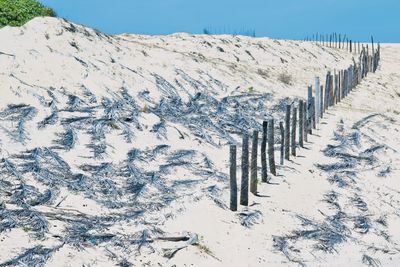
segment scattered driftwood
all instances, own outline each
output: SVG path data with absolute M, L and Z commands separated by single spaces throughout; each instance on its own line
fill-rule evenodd
M 170 259 L 171 258 L 180 250 L 189 246 L 193 245 L 197 245 L 199 241 L 198 236 L 197 234 L 189 233 L 185 233 L 187 234 L 182 236 L 168 237 L 159 237 L 157 238 L 158 240 L 176 242 L 184 241 L 186 243 L 179 245 L 178 245 L 172 248 L 163 248 L 163 256 Z

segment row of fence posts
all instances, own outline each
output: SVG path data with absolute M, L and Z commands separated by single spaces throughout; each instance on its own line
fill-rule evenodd
M 375 72 L 380 61 L 380 47 L 379 44 L 377 50 L 373 50 L 370 56 L 365 48 L 362 48 L 357 64 L 353 57 L 353 64 L 347 69 L 332 72 L 328 71 L 325 78 L 325 85 L 321 85 L 319 76 L 315 78 L 315 89 L 309 86 L 307 92 L 307 100 L 299 100 L 297 104 L 293 103 L 286 106 L 286 110 L 284 122 L 279 121 L 280 143 L 280 165 L 283 165 L 285 160 L 290 160 L 291 156 L 296 156 L 296 151 L 298 147 L 303 148 L 305 142 L 308 142 L 308 136 L 317 126 L 321 119 L 329 108 L 342 101 L 361 81 L 369 72 Z M 248 206 L 249 202 L 249 186 L 250 192 L 257 196 L 258 174 L 258 165 L 257 167 L 259 131 L 255 129 L 252 133 L 251 154 L 249 163 L 249 143 L 250 135 L 246 131 L 242 136 L 241 174 L 240 193 L 240 205 Z M 261 182 L 269 183 L 268 168 L 272 175 L 276 176 L 275 149 L 275 139 L 274 135 L 275 125 L 275 120 L 272 118 L 267 121 L 263 121 L 262 125 L 261 158 Z M 238 202 L 237 198 L 238 194 L 237 175 L 237 145 L 230 145 L 230 210 L 236 211 Z
M 361 54 L 363 50 L 370 51 L 367 43 L 365 47 L 364 44 L 360 42 L 354 41 L 346 36 L 346 34 L 340 34 L 336 33 L 328 34 L 319 34 L 317 33 L 311 37 L 307 36 L 303 41 L 308 41 L 325 46 L 332 48 L 344 49 L 352 53 Z M 371 35 L 371 43 L 372 47 L 371 48 L 373 54 L 374 52 L 374 39 Z M 378 42 L 378 48 L 381 46 Z

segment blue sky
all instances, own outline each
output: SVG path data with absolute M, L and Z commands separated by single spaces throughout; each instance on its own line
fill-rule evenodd
M 111 34 L 123 33 L 166 34 L 177 32 L 202 33 L 204 28 L 211 28 L 217 31 L 231 32 L 246 29 L 255 30 L 257 36 L 264 36 L 289 39 L 302 39 L 306 36 L 317 32 L 322 33 L 340 32 L 345 33 L 356 41 L 369 41 L 371 33 L 379 42 L 400 42 L 400 0 L 256 0 L 196 0 L 95 0 L 39 0 L 43 3 L 55 9 L 58 15 L 74 22 L 86 25 Z

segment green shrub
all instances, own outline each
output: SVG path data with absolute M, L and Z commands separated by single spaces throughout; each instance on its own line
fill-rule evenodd
M 35 17 L 42 16 L 56 16 L 56 15 L 53 9 L 46 7 L 40 3 L 35 0 L 0 0 L 0 28 L 7 25 L 12 26 L 20 26 L 24 24 Z

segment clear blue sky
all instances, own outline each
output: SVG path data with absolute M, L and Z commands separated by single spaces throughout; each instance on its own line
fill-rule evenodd
M 231 32 L 246 29 L 254 29 L 257 36 L 265 36 L 277 38 L 302 39 L 306 36 L 316 32 L 323 33 L 338 32 L 345 33 L 353 39 L 358 41 L 369 40 L 371 33 L 379 42 L 400 42 L 400 0 L 256 0 L 136 0 L 39 0 L 44 4 L 55 9 L 58 15 L 74 22 L 86 25 L 111 34 L 122 33 L 167 34 L 177 32 L 202 33 L 204 28 L 210 27 L 216 30 Z

